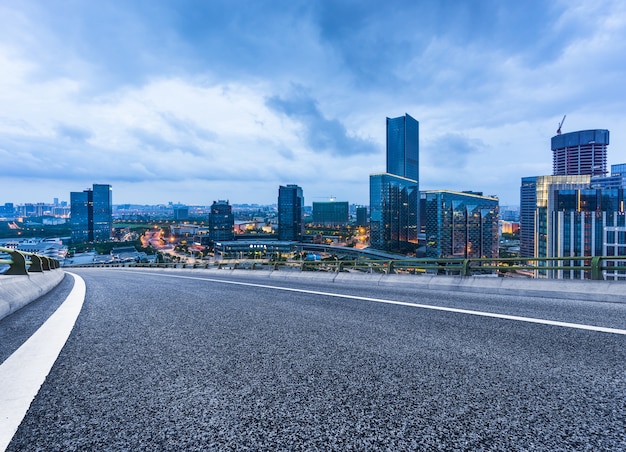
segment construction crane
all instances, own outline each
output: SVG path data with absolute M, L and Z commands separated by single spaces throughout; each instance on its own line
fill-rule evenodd
M 557 135 L 560 135 L 561 133 L 561 128 L 565 120 L 566 116 L 565 114 L 563 117 L 563 118 L 559 124 L 558 123 Z

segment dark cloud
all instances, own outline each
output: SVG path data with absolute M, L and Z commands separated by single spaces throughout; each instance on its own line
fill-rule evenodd
M 305 144 L 315 152 L 325 152 L 348 156 L 362 154 L 372 154 L 378 151 L 373 142 L 350 136 L 344 125 L 338 119 L 327 119 L 320 110 L 316 101 L 301 87 L 294 87 L 292 93 L 285 97 L 273 96 L 266 99 L 266 106 L 274 111 L 285 115 L 298 122 L 302 125 Z

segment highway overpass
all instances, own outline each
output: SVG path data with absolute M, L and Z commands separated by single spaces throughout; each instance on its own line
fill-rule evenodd
M 8 450 L 433 450 L 626 450 L 626 306 L 617 281 L 603 298 L 597 285 L 610 282 L 588 281 L 588 299 L 579 292 L 567 298 L 572 286 L 535 294 L 506 282 L 484 282 L 508 278 L 448 278 L 418 284 L 419 277 L 403 275 L 362 275 L 185 269 L 91 268 L 72 270 L 53 291 L 0 321 L 0 386 L 23 388 L 32 378 L 24 375 L 29 363 L 45 361 L 46 344 L 61 342 L 43 384 L 34 392 L 31 406 L 12 432 L 1 431 Z M 32 344 L 36 329 L 53 321 L 52 335 L 61 336 L 60 330 L 67 329 L 67 342 L 45 337 Z M 0 406 L 17 405 L 17 396 L 4 390 Z M 6 427 L 15 415 L 5 410 L 0 417 L 0 427 Z

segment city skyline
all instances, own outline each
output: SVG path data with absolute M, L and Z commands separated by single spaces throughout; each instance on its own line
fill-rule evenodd
M 552 174 L 550 142 L 564 114 L 568 114 L 562 132 L 603 128 L 611 131 L 608 165 L 626 162 L 626 136 L 622 134 L 625 64 L 619 57 L 626 51 L 626 6 L 618 1 L 532 1 L 521 4 L 483 0 L 466 4 L 450 1 L 416 5 L 411 2 L 284 2 L 240 5 L 170 1 L 129 3 L 124 1 L 54 3 L 27 0 L 14 4 L 0 3 L 0 65 L 0 203 L 50 202 L 54 198 L 69 200 L 69 193 L 100 183 L 114 186 L 114 203 L 210 205 L 213 199 L 228 199 L 233 204 L 275 204 L 277 186 L 295 183 L 304 189 L 308 203 L 336 196 L 353 204 L 369 204 L 369 174 L 385 171 L 385 118 L 409 113 L 420 122 L 420 190 L 473 190 L 500 197 L 500 205 L 519 205 L 519 182 L 522 177 Z

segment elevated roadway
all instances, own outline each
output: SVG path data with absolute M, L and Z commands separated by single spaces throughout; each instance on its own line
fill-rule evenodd
M 96 268 L 72 270 L 85 285 L 84 303 L 69 337 L 14 435 L 9 439 L 7 450 L 477 450 L 626 450 L 626 303 L 576 300 L 499 293 L 463 292 L 375 281 L 315 277 L 272 277 L 252 272 Z M 54 291 L 0 322 L 0 357 L 5 363 L 77 286 L 69 274 Z

